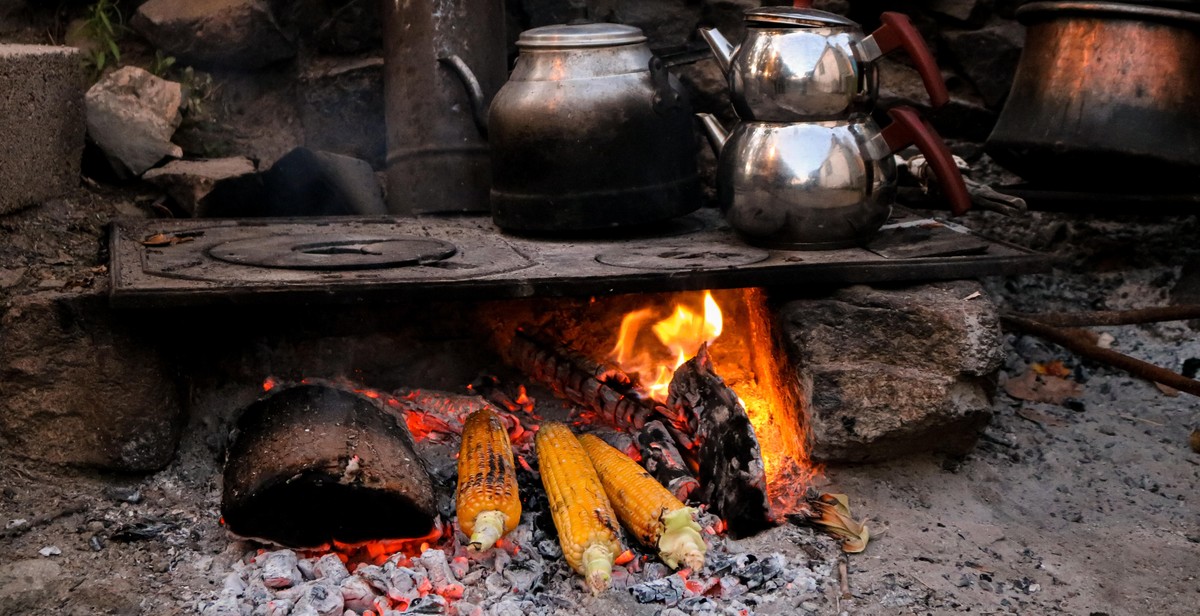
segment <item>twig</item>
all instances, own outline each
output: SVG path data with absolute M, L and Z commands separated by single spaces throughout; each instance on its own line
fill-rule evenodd
M 1130 415 L 1124 414 L 1120 414 L 1119 417 L 1132 421 L 1138 421 L 1142 422 L 1159 427 L 1165 426 L 1165 424 L 1142 418 L 1136 417 Z
M 1065 330 L 1026 318 L 1014 315 L 1002 315 L 1001 322 L 1010 328 L 1034 335 L 1059 345 L 1085 358 L 1101 362 L 1125 371 L 1135 376 L 1154 382 L 1159 383 L 1196 396 L 1200 396 L 1200 381 L 1185 377 L 1177 373 L 1112 350 L 1097 346 L 1080 333 Z
M 1200 304 L 1184 304 L 1164 307 L 1156 307 L 1119 311 L 1100 311 L 1065 313 L 1014 313 L 1011 317 L 1032 320 L 1046 325 L 1063 327 L 1120 325 L 1139 324 L 1196 319 L 1200 317 Z
M 851 597 L 848 579 L 848 569 L 847 558 L 844 554 L 838 563 L 839 583 L 840 581 L 841 598 L 850 599 Z
M 69 505 L 55 512 L 45 514 L 33 518 L 23 525 L 8 529 L 0 530 L 0 537 L 5 539 L 15 537 L 23 534 L 38 526 L 46 524 L 63 517 L 86 511 L 89 507 L 87 503 L 82 502 L 78 502 Z

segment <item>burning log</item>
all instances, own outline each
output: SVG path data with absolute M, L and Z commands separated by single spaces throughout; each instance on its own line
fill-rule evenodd
M 615 366 L 605 366 L 563 345 L 547 341 L 523 329 L 518 329 L 506 354 L 509 362 L 529 376 L 552 390 L 557 395 L 594 413 L 604 422 L 620 430 L 640 429 L 653 418 L 660 418 L 680 446 L 688 451 L 693 440 L 689 436 L 696 428 L 695 418 L 658 403 L 642 394 L 638 381 Z
M 703 344 L 695 357 L 678 368 L 671 383 L 668 405 L 686 409 L 700 418 L 696 435 L 699 466 L 700 500 L 709 504 L 710 511 L 726 520 L 731 534 L 737 537 L 752 535 L 772 525 L 767 497 L 765 472 L 760 448 L 752 425 L 740 400 L 715 371 L 708 350 L 708 344 Z
M 337 541 L 351 543 L 373 539 L 421 537 L 435 528 L 436 502 L 432 481 L 413 449 L 410 433 L 369 399 L 347 391 L 315 385 L 304 385 L 273 392 L 247 407 L 238 420 L 225 463 L 222 513 L 227 529 L 238 535 L 266 539 L 291 547 L 313 547 Z
M 637 442 L 642 459 L 641 463 L 649 473 L 679 499 L 685 502 L 698 496 L 699 483 L 689 469 L 686 460 L 679 452 L 670 433 L 662 423 L 656 420 L 647 423 L 637 435 Z

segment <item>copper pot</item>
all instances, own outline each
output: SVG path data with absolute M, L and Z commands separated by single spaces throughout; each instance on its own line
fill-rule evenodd
M 1177 188 L 1193 181 L 1200 164 L 1200 32 L 1200 13 L 1124 3 L 1063 1 L 1030 3 L 1018 9 L 1017 16 L 1027 27 L 1026 42 L 1009 96 L 985 149 L 996 160 L 1029 181 L 1052 187 L 1095 189 L 1136 184 L 1141 192 Z

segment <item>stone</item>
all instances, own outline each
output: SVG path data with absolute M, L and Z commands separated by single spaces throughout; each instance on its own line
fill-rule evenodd
M 1011 87 L 1024 43 L 1024 28 L 1018 23 L 1008 20 L 996 19 L 985 28 L 974 30 L 944 29 L 940 35 L 954 61 L 975 87 L 989 108 L 999 110 Z
M 992 0 L 929 0 L 926 6 L 927 10 L 936 15 L 946 17 L 963 24 L 975 27 L 982 27 L 992 12 Z
M 17 457 L 28 460 L 117 471 L 153 471 L 165 467 L 173 458 L 185 417 L 178 395 L 175 374 L 164 347 L 169 342 L 160 338 L 171 326 L 147 315 L 114 313 L 109 307 L 105 289 L 97 289 L 86 294 L 50 291 L 12 298 L 0 321 L 0 410 L 0 448 Z
M 264 176 L 266 195 L 263 211 L 258 215 L 275 216 L 361 215 L 385 215 L 387 211 L 383 198 L 382 186 L 370 165 L 362 160 L 331 153 L 310 150 L 306 148 L 296 148 L 278 161 Z
M 86 98 L 88 136 L 105 154 L 116 173 L 121 177 L 138 176 L 168 157 L 178 158 L 183 155 L 182 149 L 170 141 L 182 118 L 180 108 L 182 93 L 180 84 L 160 78 L 138 67 L 126 66 L 107 75 L 87 91 Z
M 262 195 L 262 183 L 254 162 L 244 156 L 217 159 L 195 160 L 178 160 L 148 171 L 143 175 L 143 179 L 165 190 L 183 211 L 194 217 L 204 217 L 214 210 L 238 211 L 245 208 L 235 205 L 261 201 Z
M 914 68 L 892 56 L 886 56 L 877 61 L 880 86 L 874 118 L 884 127 L 889 121 L 885 110 L 900 105 L 912 106 L 920 110 L 942 138 L 958 138 L 981 142 L 989 135 L 996 120 L 996 113 L 988 108 L 976 92 L 974 86 L 955 74 L 943 71 L 950 98 L 946 105 L 934 112 L 929 108 L 929 97 L 920 76 Z
M 187 64 L 218 65 L 242 69 L 257 69 L 295 56 L 296 45 L 280 28 L 267 2 L 263 0 L 150 0 L 140 6 L 131 21 L 131 26 L 157 48 Z
M 72 576 L 64 576 L 61 566 L 52 560 L 43 558 L 34 558 L 0 564 L 0 604 L 7 613 L 16 614 L 31 614 L 41 612 L 48 605 L 55 605 L 67 598 L 71 588 L 79 581 Z M 15 556 L 9 548 L 9 554 Z
M 601 20 L 611 15 L 612 21 L 637 27 L 644 32 L 651 48 L 682 47 L 694 38 L 700 16 L 700 8 L 698 3 L 688 3 L 675 0 L 602 0 L 594 4 Z
M 0 215 L 67 194 L 78 188 L 85 133 L 84 93 L 86 88 L 81 54 L 73 48 L 35 45 L 0 44 L 0 126 L 0 206 Z
M 936 451 L 959 455 L 967 453 L 990 418 L 990 397 L 994 389 L 994 376 L 1004 360 L 1002 338 L 995 306 L 985 298 L 964 299 L 981 289 L 976 282 L 956 281 L 883 290 L 860 285 L 840 290 L 825 298 L 791 301 L 781 309 L 780 320 L 801 377 L 810 411 L 814 458 L 825 461 L 859 462 L 877 460 L 922 451 Z
M 302 103 L 300 111 L 304 132 L 304 142 L 307 148 L 358 158 L 369 162 L 373 168 L 382 169 L 386 161 L 386 134 L 383 77 L 384 60 L 380 57 L 349 59 L 321 59 L 311 63 L 300 76 Z

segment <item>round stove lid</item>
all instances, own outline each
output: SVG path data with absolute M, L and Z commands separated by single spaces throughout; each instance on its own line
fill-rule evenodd
M 515 44 L 521 48 L 579 48 L 612 46 L 646 42 L 647 39 L 641 29 L 632 26 L 608 23 L 591 23 L 587 24 L 566 24 L 545 26 L 523 31 Z
M 786 7 L 763 7 L 755 9 L 746 10 L 744 20 L 751 25 L 764 25 L 780 27 L 804 27 L 811 28 L 834 27 L 849 27 L 858 28 L 859 24 L 845 17 L 824 11 L 813 9 Z
M 212 247 L 208 252 L 212 258 L 230 263 L 259 267 L 306 270 L 358 270 L 403 267 L 433 263 L 455 256 L 457 249 L 454 244 L 436 239 L 413 237 L 383 237 L 368 235 L 345 234 L 339 237 L 315 233 L 311 234 L 286 234 L 229 241 Z

